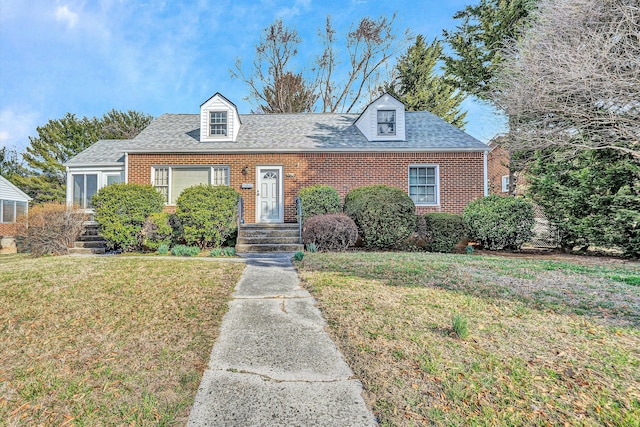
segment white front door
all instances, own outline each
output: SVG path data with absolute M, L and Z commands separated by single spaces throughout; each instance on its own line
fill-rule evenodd
M 283 208 L 282 199 L 283 195 L 282 186 L 282 166 L 258 166 L 257 173 L 256 210 L 256 214 L 257 222 L 283 222 Z

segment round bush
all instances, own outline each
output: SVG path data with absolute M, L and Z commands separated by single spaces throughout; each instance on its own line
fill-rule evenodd
M 491 250 L 501 250 L 506 249 L 517 250 L 527 241 L 533 237 L 534 211 L 531 203 L 519 198 L 492 195 L 470 202 L 464 210 L 463 218 L 468 230 L 468 237 L 478 242 L 485 248 Z
M 428 213 L 419 217 L 416 228 L 419 237 L 425 241 L 425 249 L 434 252 L 444 252 L 449 253 L 454 252 L 454 247 L 466 237 L 466 228 L 462 216 L 448 213 Z
M 162 212 L 160 213 L 153 213 L 148 216 L 144 223 L 141 231 L 142 245 L 145 250 L 156 251 L 162 245 L 169 245 L 172 240 L 173 229 L 169 222 L 171 214 Z
M 337 191 L 333 188 L 327 185 L 315 185 L 300 189 L 298 196 L 300 197 L 302 204 L 302 219 L 303 223 L 307 219 L 315 215 L 321 215 L 331 213 L 340 213 L 340 198 Z
M 303 241 L 305 245 L 312 243 L 316 245 L 317 249 L 326 251 L 337 250 L 343 251 L 348 247 L 354 244 L 358 235 L 358 230 L 356 224 L 349 216 L 339 213 L 333 214 L 317 215 L 310 218 L 304 223 L 303 234 Z
M 112 248 L 119 248 L 125 251 L 136 250 L 141 248 L 140 235 L 144 221 L 150 214 L 161 212 L 164 206 L 164 197 L 150 185 L 118 183 L 101 188 L 92 198 L 92 203 L 95 209 L 95 219 L 101 226 L 100 235 L 105 239 L 108 246 Z
M 196 245 L 201 248 L 221 246 L 237 228 L 237 206 L 240 194 L 232 188 L 227 186 L 215 186 L 207 184 L 190 187 L 184 190 L 177 199 L 176 206 L 176 215 L 180 222 L 183 232 L 183 238 L 187 245 Z
M 409 196 L 402 189 L 381 185 L 372 185 L 374 186 L 361 187 L 350 191 L 345 198 L 344 212 L 353 219 L 357 226 L 365 246 L 371 248 L 390 248 L 396 246 L 405 240 L 415 229 L 415 205 Z

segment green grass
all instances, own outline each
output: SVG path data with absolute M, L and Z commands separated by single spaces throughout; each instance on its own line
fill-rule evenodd
M 634 277 L 640 273 L 639 264 L 626 262 L 586 265 L 572 262 L 478 256 L 413 253 L 334 253 L 330 254 L 307 254 L 303 261 L 296 263 L 305 285 L 317 298 L 335 340 L 365 388 L 365 397 L 384 426 L 455 425 L 541 426 L 548 425 L 640 425 L 640 289 L 614 277 Z M 463 341 L 452 333 L 452 312 L 466 319 L 468 336 Z
M 106 257 L 102 258 L 50 257 L 35 259 L 16 255 L 0 257 L 0 419 L 10 425 L 70 425 L 83 426 L 106 425 L 177 425 L 184 424 L 233 288 L 243 269 L 243 264 L 154 258 Z

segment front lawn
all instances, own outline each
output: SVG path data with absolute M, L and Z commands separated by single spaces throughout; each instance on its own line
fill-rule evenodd
M 581 262 L 417 253 L 332 253 L 328 254 L 307 254 L 297 266 L 305 285 L 316 297 L 328 322 L 334 339 L 365 388 L 365 397 L 383 426 L 452 425 L 588 425 L 639 426 L 640 419 L 640 263 L 615 262 L 599 265 Z M 469 336 L 463 341 L 452 332 L 452 318 L 456 314 L 468 320 Z
M 224 263 L 199 259 L 185 260 L 167 258 L 79 257 L 51 257 L 34 259 L 20 255 L 0 256 L 0 419 L 10 425 L 180 425 L 185 423 L 231 293 L 245 266 L 241 263 Z

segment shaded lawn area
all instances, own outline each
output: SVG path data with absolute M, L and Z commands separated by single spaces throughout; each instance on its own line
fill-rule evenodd
M 231 293 L 244 268 L 244 264 L 197 260 L 180 260 L 165 258 L 138 259 L 117 257 L 94 258 L 68 257 L 29 258 L 21 255 L 0 256 L 0 419 L 10 425 L 181 425 L 185 424 Z
M 529 259 L 417 253 L 332 253 L 328 254 L 306 254 L 303 261 L 295 263 L 304 284 L 317 299 L 336 342 L 365 388 L 365 398 L 383 426 L 452 425 L 573 425 L 640 426 L 640 285 L 640 264 L 625 262 L 602 265 Z M 463 341 L 452 333 L 452 314 L 464 315 L 468 320 L 469 336 Z

